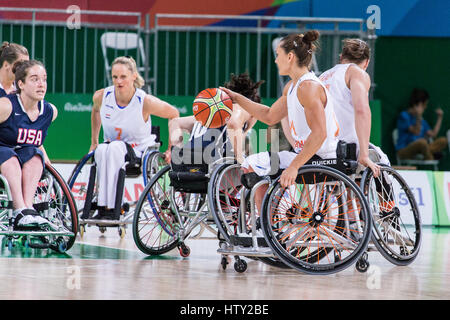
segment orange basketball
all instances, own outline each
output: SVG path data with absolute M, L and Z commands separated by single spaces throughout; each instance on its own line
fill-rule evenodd
M 202 125 L 208 128 L 217 128 L 221 127 L 227 123 L 231 116 L 233 107 L 231 98 L 223 91 L 217 88 L 209 88 L 200 92 L 195 99 L 193 105 L 193 113 L 197 121 L 201 122 Z

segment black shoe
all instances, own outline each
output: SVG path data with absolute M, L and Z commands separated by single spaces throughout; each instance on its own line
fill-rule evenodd
M 103 214 L 102 220 L 120 220 L 120 212 L 116 214 L 114 211 L 114 209 L 106 209 Z
M 106 207 L 99 207 L 97 211 L 97 214 L 92 217 L 91 219 L 94 220 L 103 220 L 105 219 L 106 211 L 108 211 L 104 208 Z

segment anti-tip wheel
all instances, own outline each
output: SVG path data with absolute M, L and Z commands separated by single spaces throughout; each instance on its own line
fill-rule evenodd
M 367 272 L 368 268 L 369 268 L 370 264 L 368 261 L 367 253 L 366 253 L 357 261 L 356 265 L 356 269 L 360 272 L 363 273 Z
M 226 270 L 227 266 L 229 263 L 226 256 L 222 256 L 221 261 L 221 265 L 223 270 Z
M 181 256 L 185 258 L 189 256 L 190 254 L 190 248 L 183 243 L 179 246 L 179 252 Z
M 118 230 L 119 235 L 122 240 L 125 236 L 126 232 L 126 231 L 125 227 L 121 226 L 123 227 L 119 227 Z

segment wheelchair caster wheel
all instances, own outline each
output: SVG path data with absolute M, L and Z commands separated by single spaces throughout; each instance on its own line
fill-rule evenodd
M 247 269 L 247 264 L 245 260 L 239 260 L 235 262 L 234 267 L 235 271 L 241 273 L 245 272 Z
M 123 239 L 125 237 L 126 231 L 124 227 L 119 227 L 118 232 L 121 239 Z
M 9 239 L 7 243 L 8 250 L 11 251 L 12 251 L 12 249 L 14 246 L 12 239 Z
M 56 247 L 58 252 L 63 253 L 65 253 L 67 249 L 67 247 L 66 243 L 63 239 L 59 238 L 56 242 Z
M 21 239 L 21 243 L 24 248 L 27 249 L 31 246 L 29 246 L 29 241 L 26 237 L 22 237 Z
M 80 232 L 80 237 L 83 238 L 85 231 L 85 227 L 84 225 L 80 225 L 79 234 Z
M 366 253 L 357 261 L 356 266 L 356 268 L 359 272 L 364 273 L 367 271 L 370 265 L 368 261 L 367 253 Z
M 105 233 L 107 228 L 105 227 L 99 227 L 99 230 L 102 234 Z
M 229 262 L 227 261 L 227 257 L 223 256 L 221 260 L 221 265 L 223 270 L 226 270 L 227 266 Z
M 181 256 L 185 258 L 189 256 L 190 254 L 190 248 L 183 243 L 179 246 L 179 252 Z

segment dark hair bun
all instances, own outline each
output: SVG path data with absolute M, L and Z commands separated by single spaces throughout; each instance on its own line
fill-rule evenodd
M 12 72 L 15 74 L 17 70 L 25 61 L 22 60 L 20 61 L 15 62 L 12 68 Z
M 303 39 L 304 42 L 312 42 L 316 41 L 319 37 L 320 35 L 319 31 L 315 30 L 310 30 L 305 33 Z

